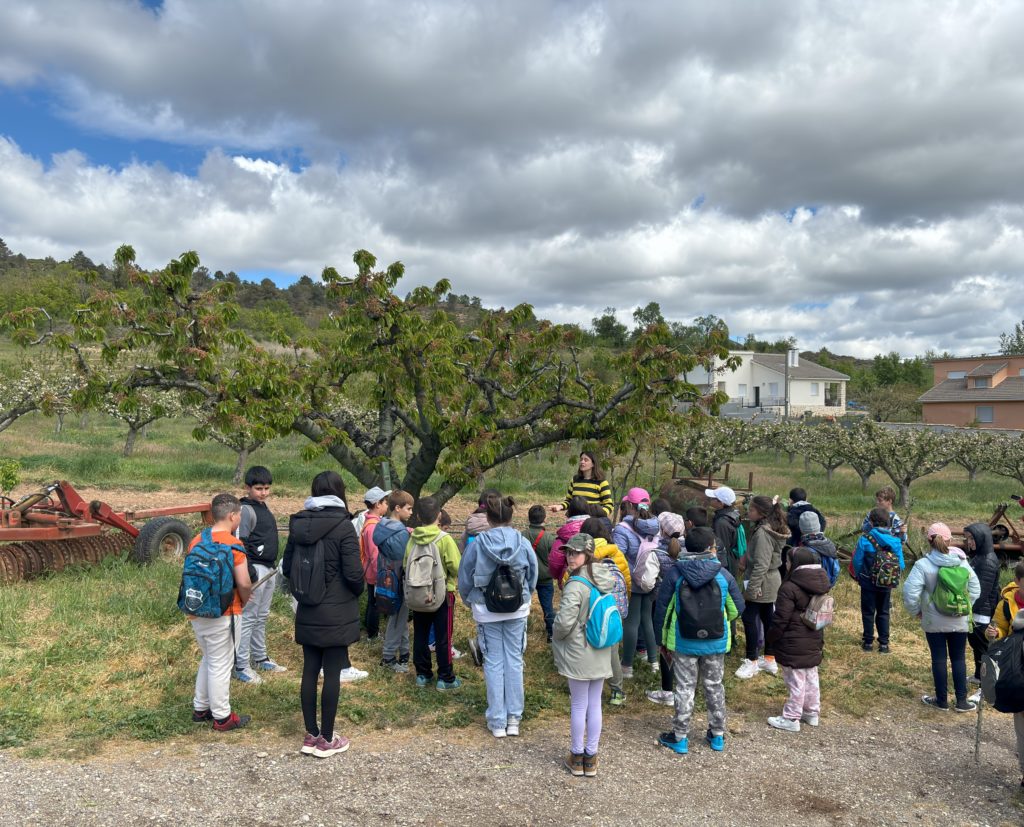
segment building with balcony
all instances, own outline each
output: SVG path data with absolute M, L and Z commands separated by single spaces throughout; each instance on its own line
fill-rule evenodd
M 984 356 L 933 360 L 935 385 L 918 399 L 922 406 L 923 421 L 927 423 L 985 428 L 1024 429 L 1024 356 Z

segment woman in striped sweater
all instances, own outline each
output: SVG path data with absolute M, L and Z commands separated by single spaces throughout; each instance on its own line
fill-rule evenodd
M 578 471 L 568 487 L 566 496 L 562 502 L 548 507 L 552 512 L 565 511 L 572 497 L 577 496 L 581 497 L 589 503 L 599 504 L 605 511 L 607 515 L 611 515 L 614 509 L 610 486 L 601 469 L 594 454 L 589 451 L 584 451 L 580 454 Z

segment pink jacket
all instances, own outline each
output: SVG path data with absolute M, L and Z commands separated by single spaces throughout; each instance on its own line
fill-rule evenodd
M 380 516 L 370 515 L 366 519 L 359 539 L 361 563 L 363 568 L 364 579 L 368 585 L 376 585 L 377 573 L 377 561 L 379 550 L 373 539 L 373 530 L 380 521 Z
M 570 538 L 580 532 L 582 524 L 586 521 L 587 515 L 570 518 L 557 532 L 556 538 L 549 553 L 548 560 L 549 571 L 553 579 L 561 585 L 567 564 L 563 546 Z

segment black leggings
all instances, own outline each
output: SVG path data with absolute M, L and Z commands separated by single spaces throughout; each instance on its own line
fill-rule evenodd
M 767 639 L 767 632 L 774 616 L 774 604 L 747 601 L 742 617 L 745 639 L 745 655 L 748 660 L 757 660 L 758 638 L 757 619 L 760 618 L 766 636 L 764 650 L 764 656 L 773 655 L 773 650 Z
M 325 648 L 303 645 L 303 668 L 300 692 L 300 699 L 306 731 L 313 736 L 321 735 L 328 741 L 332 740 L 335 721 L 340 693 L 340 671 L 350 665 L 347 646 L 331 647 Z M 320 715 L 320 725 L 317 724 L 317 685 L 321 668 L 324 673 L 324 682 L 321 694 Z

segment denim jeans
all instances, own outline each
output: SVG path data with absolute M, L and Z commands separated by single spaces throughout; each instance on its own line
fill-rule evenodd
M 936 693 L 936 704 L 941 707 L 948 706 L 947 654 L 953 677 L 954 690 L 956 702 L 961 703 L 967 698 L 966 654 L 967 632 L 927 632 L 925 635 L 930 649 L 932 672 Z
M 523 660 L 527 642 L 526 633 L 526 617 L 501 621 L 477 624 L 478 641 L 483 655 L 483 666 L 488 704 L 486 712 L 487 726 L 492 729 L 504 729 L 510 720 L 517 721 L 522 717 L 524 706 Z
M 879 645 L 889 646 L 890 620 L 891 590 L 861 586 L 861 605 L 863 632 L 863 644 L 870 646 L 873 641 L 876 625 Z
M 547 637 L 550 640 L 552 636 L 555 613 L 553 606 L 554 585 L 552 581 L 547 583 L 537 584 L 536 589 L 537 594 L 543 613 Z

